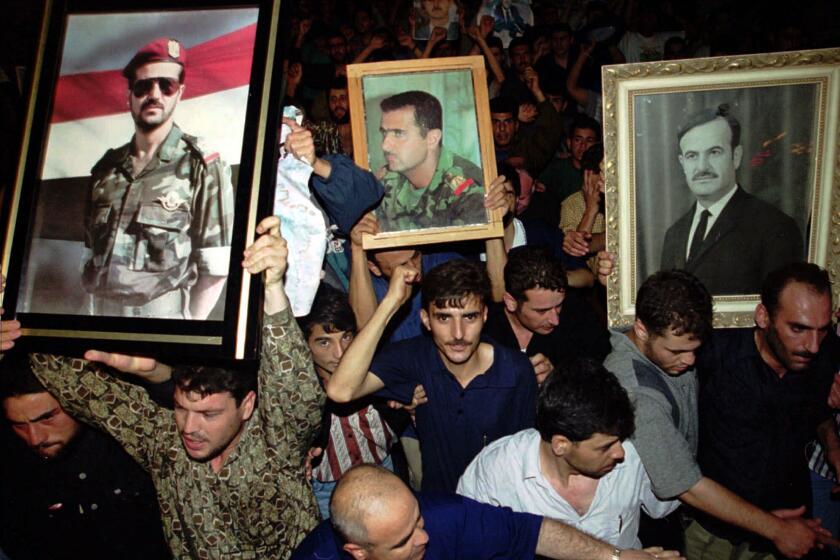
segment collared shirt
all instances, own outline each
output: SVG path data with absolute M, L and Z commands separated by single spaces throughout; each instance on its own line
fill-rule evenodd
M 511 507 L 515 511 L 531 513 L 562 521 L 584 532 L 621 548 L 640 548 L 641 543 L 637 537 L 641 506 L 653 518 L 663 517 L 678 507 L 679 501 L 659 501 L 652 492 L 649 479 L 634 446 L 628 441 L 624 441 L 625 459 L 610 472 L 599 479 L 594 496 L 586 513 L 581 515 L 557 492 L 542 472 L 540 462 L 540 433 L 534 429 L 528 429 L 496 441 L 483 450 L 472 462 L 460 479 L 457 490 L 459 494 L 492 505 Z
M 704 207 L 698 201 L 695 205 L 695 211 L 686 246 L 686 259 L 688 259 L 691 245 L 696 230 L 699 224 L 701 215 L 704 211 L 708 211 L 710 215 L 707 219 L 706 230 L 704 233 L 704 238 L 708 235 L 717 219 L 725 207 L 738 189 L 738 185 L 736 183 L 729 192 L 723 197 L 708 207 Z
M 579 357 L 590 358 L 601 362 L 610 350 L 609 334 L 606 328 L 599 324 L 594 314 L 587 304 L 574 294 L 567 291 L 559 317 L 559 323 L 550 334 L 534 333 L 524 352 L 529 356 L 542 353 L 556 366 Z M 523 351 L 520 347 L 512 327 L 502 304 L 494 303 L 489 306 L 489 314 L 483 333 L 502 345 L 515 350 Z
M 534 557 L 543 517 L 524 513 L 516 513 L 507 508 L 500 508 L 482 504 L 461 496 L 416 494 L 429 540 L 423 557 L 427 560 L 465 560 L 528 559 Z M 353 558 L 342 550 L 341 538 L 333 531 L 329 521 L 324 521 L 305 539 L 291 557 L 291 560 L 348 560 Z
M 244 427 L 241 438 L 217 474 L 208 462 L 193 461 L 186 453 L 171 410 L 156 405 L 142 389 L 111 376 L 104 367 L 83 360 L 33 353 L 32 371 L 69 414 L 111 434 L 150 475 L 156 487 L 164 530 L 175 558 L 241 559 L 286 558 L 319 519 L 316 503 L 301 464 L 319 422 L 324 396 L 313 368 L 310 351 L 289 309 L 263 318 L 261 355 L 258 375 L 259 405 Z
M 415 411 L 416 427 L 423 454 L 423 475 L 422 490 L 430 491 L 454 492 L 458 479 L 468 464 L 484 446 L 499 438 L 533 426 L 536 406 L 536 381 L 531 364 L 522 354 L 493 343 L 493 362 L 489 369 L 471 380 L 466 388 L 447 370 L 431 337 L 423 335 L 386 346 L 373 360 L 370 369 L 387 387 L 377 395 L 410 403 L 416 384 L 423 384 L 429 400 Z
M 781 377 L 764 362 L 756 346 L 753 329 L 717 329 L 704 348 L 697 365 L 702 382 L 700 395 L 701 435 L 698 460 L 704 474 L 725 486 L 741 497 L 766 510 L 797 507 L 810 502 L 810 485 L 805 447 L 815 438 L 817 425 L 831 418 L 831 412 L 826 403 L 834 372 L 829 344 L 823 344 L 820 353 L 804 371 L 788 371 Z M 703 518 L 702 525 L 711 532 L 734 541 L 749 541 L 760 546 L 767 544 L 753 535 L 709 518 Z

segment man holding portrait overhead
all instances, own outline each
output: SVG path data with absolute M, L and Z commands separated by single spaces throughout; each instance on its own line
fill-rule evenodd
M 131 141 L 119 148 L 108 150 L 93 168 L 85 225 L 87 255 L 81 283 L 91 297 L 90 313 L 94 315 L 206 320 L 220 297 L 228 271 L 233 215 L 233 190 L 230 167 L 221 160 L 219 153 L 204 146 L 199 139 L 183 132 L 174 122 L 174 111 L 183 94 L 187 52 L 176 39 L 160 38 L 142 47 L 121 72 L 128 81 L 128 104 L 136 130 Z
M 442 144 L 442 107 L 437 98 L 423 91 L 408 91 L 388 97 L 380 103 L 382 114 L 380 128 L 382 139 L 381 147 L 387 163 L 377 173 L 385 188 L 385 196 L 377 212 L 382 232 L 487 223 L 487 216 L 484 206 L 484 191 L 481 170 L 473 163 L 450 150 Z
M 737 181 L 736 176 L 743 154 L 740 123 L 730 114 L 728 104 L 714 108 L 708 108 L 689 115 L 678 131 L 679 160 L 689 188 L 697 199 L 691 209 L 666 231 L 662 252 L 661 270 L 684 269 L 698 277 L 712 295 L 757 294 L 766 274 L 782 265 L 803 259 L 803 244 L 801 232 L 792 218 L 774 206 L 748 193 Z

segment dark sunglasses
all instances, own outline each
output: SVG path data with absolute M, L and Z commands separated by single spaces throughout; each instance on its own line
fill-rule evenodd
M 177 79 L 162 77 L 151 78 L 135 80 L 131 86 L 131 92 L 136 97 L 141 97 L 151 92 L 154 84 L 156 81 L 160 90 L 163 95 L 170 96 L 176 93 L 180 85 Z

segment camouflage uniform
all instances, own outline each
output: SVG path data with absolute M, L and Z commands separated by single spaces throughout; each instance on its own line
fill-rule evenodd
M 91 189 L 86 224 L 86 245 L 91 255 L 84 267 L 82 285 L 93 296 L 93 314 L 102 315 L 189 318 L 189 291 L 200 275 L 227 276 L 229 260 L 233 214 L 233 191 L 230 168 L 220 159 L 219 154 L 205 149 L 196 138 L 183 133 L 176 125 L 171 131 L 149 163 L 136 177 L 132 177 L 131 152 L 132 143 L 108 151 L 92 170 Z
M 481 170 L 471 162 L 442 147 L 435 174 L 427 188 L 416 188 L 399 172 L 387 171 L 381 180 L 385 188 L 385 195 L 377 213 L 382 231 L 398 231 L 425 228 L 487 223 L 487 215 L 484 205 L 484 190 L 481 184 L 482 178 Z

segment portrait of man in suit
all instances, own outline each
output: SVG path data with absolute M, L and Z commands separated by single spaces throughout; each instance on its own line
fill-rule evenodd
M 749 193 L 749 188 L 737 182 L 737 171 L 742 162 L 741 127 L 737 119 L 730 114 L 728 105 L 724 104 L 717 107 L 703 109 L 688 116 L 678 130 L 679 161 L 688 187 L 696 199 L 690 210 L 669 227 L 665 235 L 661 258 L 661 269 L 684 269 L 696 275 L 713 295 L 758 294 L 763 279 L 768 272 L 786 263 L 804 259 L 804 246 L 801 232 L 795 220 L 772 205 Z

